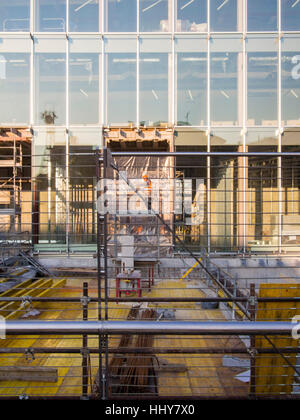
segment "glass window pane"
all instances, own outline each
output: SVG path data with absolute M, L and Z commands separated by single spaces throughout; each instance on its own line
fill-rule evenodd
M 35 0 L 35 30 L 38 32 L 62 32 L 66 31 L 66 0 Z
M 274 52 L 259 52 L 257 53 L 248 53 L 247 59 L 248 67 L 248 118 L 247 125 L 278 125 L 278 100 L 277 96 L 278 76 L 278 55 Z
M 166 32 L 170 31 L 170 24 L 168 10 L 168 0 L 140 0 L 140 32 L 157 32 L 159 31 Z
M 248 0 L 247 17 L 248 22 L 247 25 L 248 31 L 278 31 L 277 14 L 277 0 Z
M 149 126 L 153 125 L 157 126 L 168 121 L 168 53 L 142 53 L 140 56 L 140 124 Z
M 84 128 L 78 127 L 71 127 L 69 133 L 69 144 L 72 146 L 88 146 L 92 145 L 100 147 L 102 147 L 102 129 L 100 128 L 96 128 L 88 127 Z
M 54 124 L 61 125 L 65 124 L 66 118 L 66 61 L 65 54 L 57 53 L 45 54 L 47 53 L 36 53 L 35 68 L 35 120 L 37 124 L 46 125 L 52 125 Z
M 249 249 L 253 252 L 269 252 L 278 250 L 279 238 L 279 226 L 280 222 L 279 205 L 280 191 L 278 187 L 278 159 L 275 157 L 262 156 L 264 157 L 254 156 L 249 156 L 247 159 L 248 163 L 246 168 L 247 190 L 247 236 Z M 271 153 L 279 151 L 277 145 L 273 146 L 259 145 L 249 145 L 248 152 Z
M 108 80 L 107 87 L 107 120 L 108 124 L 118 124 L 122 125 L 135 122 L 136 120 L 136 54 L 132 53 L 111 53 L 106 55 L 107 65 L 107 76 Z
M 211 146 L 228 146 L 239 145 L 239 146 L 243 144 L 243 138 L 241 134 L 241 130 L 239 129 L 226 129 L 218 130 L 214 129 L 211 133 L 210 142 Z
M 69 0 L 69 32 L 99 32 L 99 0 Z
M 282 52 L 282 64 L 281 62 L 282 70 L 282 117 L 284 125 L 291 126 L 296 125 L 300 125 L 300 53 L 300 43 L 298 37 L 294 37 L 289 39 L 288 38 L 283 41 Z
M 300 2 L 297 0 L 280 0 L 282 1 L 281 6 L 281 15 L 282 13 L 281 20 L 282 30 L 285 31 L 299 31 L 300 29 Z
M 136 32 L 137 28 L 137 4 L 136 0 L 105 0 L 105 30 L 111 32 Z
M 246 145 L 249 146 L 278 146 L 278 135 L 276 135 L 276 131 L 274 128 L 273 130 L 261 128 L 262 129 L 256 130 L 258 129 L 249 129 L 246 136 Z
M 69 184 L 70 209 L 69 218 L 69 246 L 72 251 L 82 251 L 84 245 L 96 243 L 97 223 L 97 215 L 95 203 L 96 199 L 96 165 L 93 153 L 93 148 L 90 146 L 70 146 L 70 154 L 71 158 Z M 83 155 L 77 155 L 81 153 Z
M 70 124 L 95 124 L 99 122 L 99 67 L 100 55 L 98 54 L 82 53 L 84 54 L 70 54 L 69 59 L 69 84 L 70 106 Z
M 293 149 L 290 151 L 295 151 L 299 152 L 300 146 L 300 129 L 298 128 L 289 128 L 291 129 L 286 129 L 282 135 L 281 139 L 282 147 L 289 146 L 293 146 Z M 290 150 L 285 150 L 288 151 Z
M 182 205 L 179 212 L 175 212 L 174 219 L 174 227 L 176 235 L 175 242 L 176 250 L 183 250 L 179 239 L 191 250 L 199 251 L 200 247 L 207 247 L 208 238 L 208 234 L 207 189 L 207 158 L 202 156 L 181 156 L 176 158 L 177 189 L 181 189 L 186 193 L 191 195 L 191 201 L 182 200 Z M 188 140 L 185 147 L 183 142 L 180 146 L 176 146 L 176 152 L 207 152 L 206 146 L 198 146 L 202 143 L 190 143 Z M 194 133 L 200 137 L 205 136 L 205 134 L 199 131 Z M 189 133 L 182 133 L 185 138 Z M 193 211 L 191 211 L 191 202 L 193 207 Z
M 30 31 L 30 0 L 20 0 L 16 2 L 9 0 L 1 0 L 0 9 L 0 31 Z
M 206 111 L 207 107 L 207 53 L 177 53 L 177 125 L 181 126 L 183 125 L 187 126 L 191 125 L 196 126 L 202 126 L 206 124 L 207 115 Z
M 294 156 L 290 157 L 283 157 L 281 161 L 282 169 L 282 199 L 283 203 L 282 206 L 283 212 L 282 216 L 281 239 L 282 249 L 285 251 L 298 252 L 300 241 L 300 161 L 298 156 Z M 287 145 L 282 147 L 282 152 L 287 153 L 299 152 L 300 138 L 300 132 L 295 130 L 292 132 L 285 132 L 283 138 L 287 136 Z
M 242 178 L 236 175 L 239 170 L 240 163 L 239 158 L 227 156 L 222 157 L 212 157 L 210 167 L 211 188 L 210 193 L 210 219 L 211 249 L 214 251 L 228 251 L 236 248 L 242 231 L 241 216 L 243 204 L 237 197 L 237 192 L 242 186 Z M 241 147 L 235 146 L 213 146 L 211 149 L 212 152 L 224 153 L 239 152 Z
M 211 56 L 211 125 L 237 125 L 238 123 L 238 75 L 238 53 L 229 52 L 231 53 L 212 53 Z
M 207 21 L 207 0 L 177 0 L 177 8 L 176 31 L 179 32 L 205 32 L 208 30 Z
M 237 0 L 210 0 L 210 25 L 211 31 L 237 31 Z
M 30 88 L 30 58 L 29 54 L 19 53 L 0 53 L 0 119 L 1 123 L 24 123 L 29 124 Z
M 37 249 L 49 249 L 49 247 L 64 250 L 66 241 L 66 204 L 67 200 L 66 165 L 66 134 L 65 129 L 48 126 L 34 131 L 34 148 L 33 157 L 34 161 L 32 171 L 33 179 L 36 191 L 34 207 L 40 217 L 34 217 L 35 230 L 35 241 Z
M 206 131 L 203 131 L 195 128 L 189 127 L 183 127 L 185 128 L 180 128 L 176 129 L 175 134 L 174 133 L 175 137 L 174 139 L 177 152 L 178 150 L 177 146 L 178 147 L 184 146 L 188 146 L 190 152 L 190 148 L 196 146 L 206 146 L 208 143 Z M 189 159 L 189 157 L 186 158 Z

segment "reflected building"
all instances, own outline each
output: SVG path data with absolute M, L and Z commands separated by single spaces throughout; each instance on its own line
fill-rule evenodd
M 114 150 L 150 151 L 219 152 L 224 156 L 180 157 L 176 159 L 176 175 L 182 179 L 202 179 L 204 183 L 205 215 L 198 226 L 186 227 L 184 214 L 173 219 L 179 236 L 197 252 L 203 248 L 216 253 L 261 252 L 298 252 L 300 248 L 300 201 L 299 158 L 295 156 L 272 156 L 268 153 L 300 152 L 300 1 L 293 0 L 2 0 L 0 7 L 0 137 L 7 154 L 11 142 L 26 138 L 26 147 L 15 156 L 23 156 L 27 164 L 19 190 L 23 214 L 19 222 L 21 231 L 29 232 L 36 251 L 95 252 L 95 167 L 87 155 L 98 147 L 109 146 Z M 12 198 L 2 187 L 0 206 L 7 209 L 11 204 Z M 11 167 L 0 167 L 1 178 L 9 180 L 16 175 Z M 230 152 L 249 153 L 249 156 L 228 156 Z M 2 221 L 3 235 L 8 221 Z M 256 156 L 252 154 L 264 152 L 265 156 Z M 79 153 L 85 153 L 87 157 L 79 158 Z M 9 138 L 13 132 L 15 140 Z

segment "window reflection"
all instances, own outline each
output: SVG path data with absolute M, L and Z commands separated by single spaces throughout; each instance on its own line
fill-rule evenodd
M 237 109 L 237 94 L 238 76 L 237 69 L 238 53 L 234 53 L 212 53 L 211 56 L 211 125 L 236 125 L 238 120 Z
M 39 244 L 39 250 L 51 243 L 53 247 L 65 249 L 66 237 L 67 186 L 66 179 L 66 139 L 65 130 L 51 126 L 34 131 L 34 157 L 33 176 L 34 188 L 36 192 L 34 195 L 33 207 L 35 210 L 33 217 L 34 243 Z
M 70 54 L 69 61 L 69 72 L 70 82 L 69 86 L 70 94 L 70 124 L 91 124 L 99 122 L 99 54 L 84 54 Z
M 287 31 L 299 31 L 300 29 L 300 1 L 296 0 L 280 0 L 282 1 L 281 6 L 281 14 L 282 12 L 281 20 L 282 30 Z
M 211 31 L 237 31 L 237 0 L 210 0 L 210 23 Z
M 242 204 L 237 197 L 237 192 L 240 187 L 238 174 L 239 164 L 238 158 L 234 157 L 211 157 L 211 188 L 210 192 L 211 206 L 210 222 L 211 240 L 211 249 L 214 251 L 221 251 L 235 249 L 238 245 L 237 240 L 240 234 L 240 223 L 239 214 L 242 213 L 241 208 Z M 238 152 L 238 146 L 213 146 L 211 149 L 212 152 Z
M 144 53 L 140 55 L 140 125 L 153 125 L 157 126 L 168 121 L 168 54 L 164 53 Z
M 177 57 L 177 125 L 198 125 L 202 126 L 206 124 L 207 93 L 207 58 L 205 53 L 179 53 Z
M 136 54 L 132 53 L 113 53 L 107 54 L 108 70 L 107 103 L 108 123 L 125 124 L 136 122 Z
M 66 91 L 66 65 L 65 54 L 57 53 L 42 54 L 36 54 L 35 71 L 35 120 L 37 124 L 46 125 L 60 125 L 65 124 L 66 116 L 66 101 L 65 97 Z
M 300 125 L 300 88 L 299 84 L 300 74 L 300 55 L 299 51 L 293 52 L 282 52 L 282 117 L 285 125 Z
M 278 29 L 277 18 L 277 0 L 248 0 L 247 18 L 248 22 L 248 31 L 275 31 Z
M 176 32 L 205 32 L 208 30 L 207 21 L 207 0 L 177 0 L 177 9 Z
M 113 32 L 135 32 L 137 24 L 137 12 L 136 8 L 137 4 L 136 0 L 106 0 L 105 3 L 106 10 L 105 11 L 106 31 Z
M 259 53 L 248 53 L 248 59 L 247 57 L 248 67 L 248 125 L 277 125 L 278 121 L 277 117 L 278 113 L 277 87 L 278 79 L 277 80 L 278 58 L 277 53 L 267 52 L 263 52 Z
M 0 99 L 0 119 L 1 123 L 18 123 L 22 122 L 28 124 L 29 120 L 29 110 L 30 98 L 29 94 L 30 80 L 30 65 L 29 54 L 17 53 L 0 53 L 0 88 L 1 92 Z
M 29 31 L 30 25 L 30 0 L 19 0 L 18 2 L 14 2 L 10 0 L 2 0 L 0 4 L 0 31 L 6 32 L 7 31 Z
M 293 157 L 286 157 L 282 158 L 282 205 L 283 209 L 282 220 L 281 234 L 282 248 L 286 251 L 297 251 L 300 244 L 300 164 L 299 157 L 295 156 Z M 284 133 L 285 141 L 283 142 L 287 145 L 282 147 L 282 151 L 288 153 L 299 152 L 300 138 L 300 132 L 295 130 L 291 132 Z
M 166 32 L 170 31 L 170 25 L 168 11 L 168 0 L 140 0 L 140 32 L 157 32 L 159 31 Z
M 35 0 L 35 7 L 36 25 L 35 30 L 39 32 L 62 32 L 66 31 L 66 0 Z
M 252 251 L 276 251 L 279 243 L 279 199 L 278 176 L 278 159 L 275 157 L 269 157 L 265 156 L 261 157 L 252 156 L 248 158 L 248 168 L 246 172 L 246 176 L 248 180 L 248 195 L 247 199 L 248 203 L 248 245 Z M 277 151 L 277 146 L 262 146 L 249 146 L 249 152 L 273 153 Z
M 74 32 L 99 32 L 99 0 L 69 0 L 69 31 Z

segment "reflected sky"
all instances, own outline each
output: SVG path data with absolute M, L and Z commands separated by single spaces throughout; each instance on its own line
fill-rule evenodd
M 277 0 L 248 0 L 247 19 L 248 17 L 248 31 L 275 31 L 278 29 L 277 18 Z
M 300 29 L 300 1 L 298 0 L 282 0 L 281 6 L 282 10 L 282 16 L 281 20 L 282 30 L 289 31 L 299 31 Z
M 30 20 L 30 0 L 19 0 L 16 2 L 5 0 L 0 1 L 0 31 L 29 31 L 30 25 L 29 18 Z
M 17 53 L 0 53 L 0 119 L 1 123 L 9 122 L 10 123 L 27 122 L 29 119 L 29 113 L 30 99 L 29 95 L 30 85 L 30 63 L 29 54 Z
M 107 76 L 108 80 L 107 87 L 107 115 L 108 123 L 121 123 L 136 122 L 136 54 L 130 53 L 116 54 L 112 53 L 107 55 L 107 61 L 108 65 L 107 69 L 108 73 Z
M 177 0 L 177 14 L 176 31 L 189 32 L 204 32 L 208 30 L 207 21 L 207 0 Z
M 278 102 L 277 98 L 278 72 L 278 57 L 277 53 L 267 52 L 269 53 L 248 53 L 247 57 L 248 69 L 248 125 L 277 125 L 278 121 L 278 111 L 277 106 Z
M 300 54 L 298 50 L 294 52 L 282 52 L 282 118 L 287 125 L 300 124 Z
M 170 30 L 169 23 L 168 18 L 169 20 L 168 13 L 168 0 L 140 0 L 140 31 L 145 32 L 152 32 L 159 31 L 166 32 Z
M 35 62 L 35 120 L 37 124 L 48 125 L 56 124 L 59 125 L 65 124 L 66 120 L 66 58 L 64 54 L 50 54 L 52 53 L 46 54 L 37 54 Z
M 69 30 L 72 32 L 99 32 L 99 0 L 69 0 Z
M 211 28 L 211 31 L 237 31 L 237 0 L 210 0 L 210 12 L 211 20 L 210 24 Z
M 168 98 L 168 54 L 164 53 L 150 54 L 152 53 L 145 53 L 140 55 L 140 120 L 142 124 L 151 125 L 157 125 L 161 122 L 168 122 L 168 107 L 169 103 Z
M 70 124 L 95 124 L 99 122 L 99 58 L 99 54 L 70 54 L 69 63 L 69 80 L 70 102 Z
M 66 31 L 66 0 L 35 0 L 36 20 L 36 30 L 43 32 L 61 32 Z
M 207 58 L 206 54 L 200 53 L 183 53 L 177 55 L 177 125 L 206 125 L 207 95 Z
M 237 90 L 238 86 L 237 77 L 238 77 L 237 70 L 237 63 L 238 53 L 211 53 L 211 118 L 212 124 L 219 125 L 237 125 Z
M 105 0 L 105 30 L 111 32 L 135 32 L 137 29 L 137 4 L 136 0 Z

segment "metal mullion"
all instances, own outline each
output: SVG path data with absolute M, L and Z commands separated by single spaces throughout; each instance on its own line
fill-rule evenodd
M 245 33 L 246 25 L 246 10 L 242 10 L 243 18 L 242 28 L 243 30 L 243 70 L 242 68 L 243 74 L 243 134 L 243 152 L 246 152 L 246 147 L 247 125 L 247 116 L 248 112 L 247 103 L 247 80 L 248 70 L 247 65 L 246 42 L 246 31 Z M 248 207 L 247 202 L 248 196 L 247 198 L 246 183 L 246 157 L 243 157 L 243 163 L 244 167 L 243 170 L 243 190 L 244 188 L 243 197 L 243 232 L 243 252 L 246 253 L 246 240 L 248 235 L 247 222 Z M 243 7 L 246 8 L 244 1 L 243 3 Z
M 70 222 L 70 181 L 69 177 L 70 175 L 69 162 L 70 164 L 69 157 L 69 135 L 70 113 L 70 105 L 69 90 L 70 86 L 69 69 L 69 38 L 68 34 L 69 24 L 69 0 L 66 0 L 66 128 L 65 132 L 66 144 L 66 157 L 65 161 L 66 169 L 66 186 L 65 184 L 66 192 L 66 207 L 65 211 L 66 215 L 66 247 L 67 253 L 69 256 L 70 248 L 69 234 Z
M 278 111 L 278 128 L 279 126 L 278 135 L 278 152 L 282 153 L 282 135 L 283 131 L 282 124 L 282 94 L 281 90 L 282 86 L 281 80 L 282 76 L 281 65 L 282 58 L 281 37 L 281 0 L 278 0 L 278 74 L 277 91 L 278 99 L 277 97 Z M 279 215 L 278 226 L 278 251 L 281 255 L 282 247 L 282 200 L 283 196 L 282 189 L 282 161 L 281 157 L 278 157 L 277 162 L 277 182 L 279 206 L 278 211 Z
M 140 44 L 139 35 L 137 35 L 136 40 L 136 127 L 140 127 Z
M 207 151 L 210 152 L 211 128 L 211 111 L 210 106 L 211 106 L 210 102 L 211 88 L 210 78 L 211 74 L 210 69 L 211 71 L 210 62 L 211 58 L 210 41 L 210 2 L 211 1 L 207 0 L 207 19 L 208 25 L 207 46 L 207 50 L 206 54 L 207 60 L 207 96 L 206 100 L 207 104 Z M 206 160 L 207 166 L 207 253 L 210 254 L 211 250 L 211 160 L 209 155 Z

